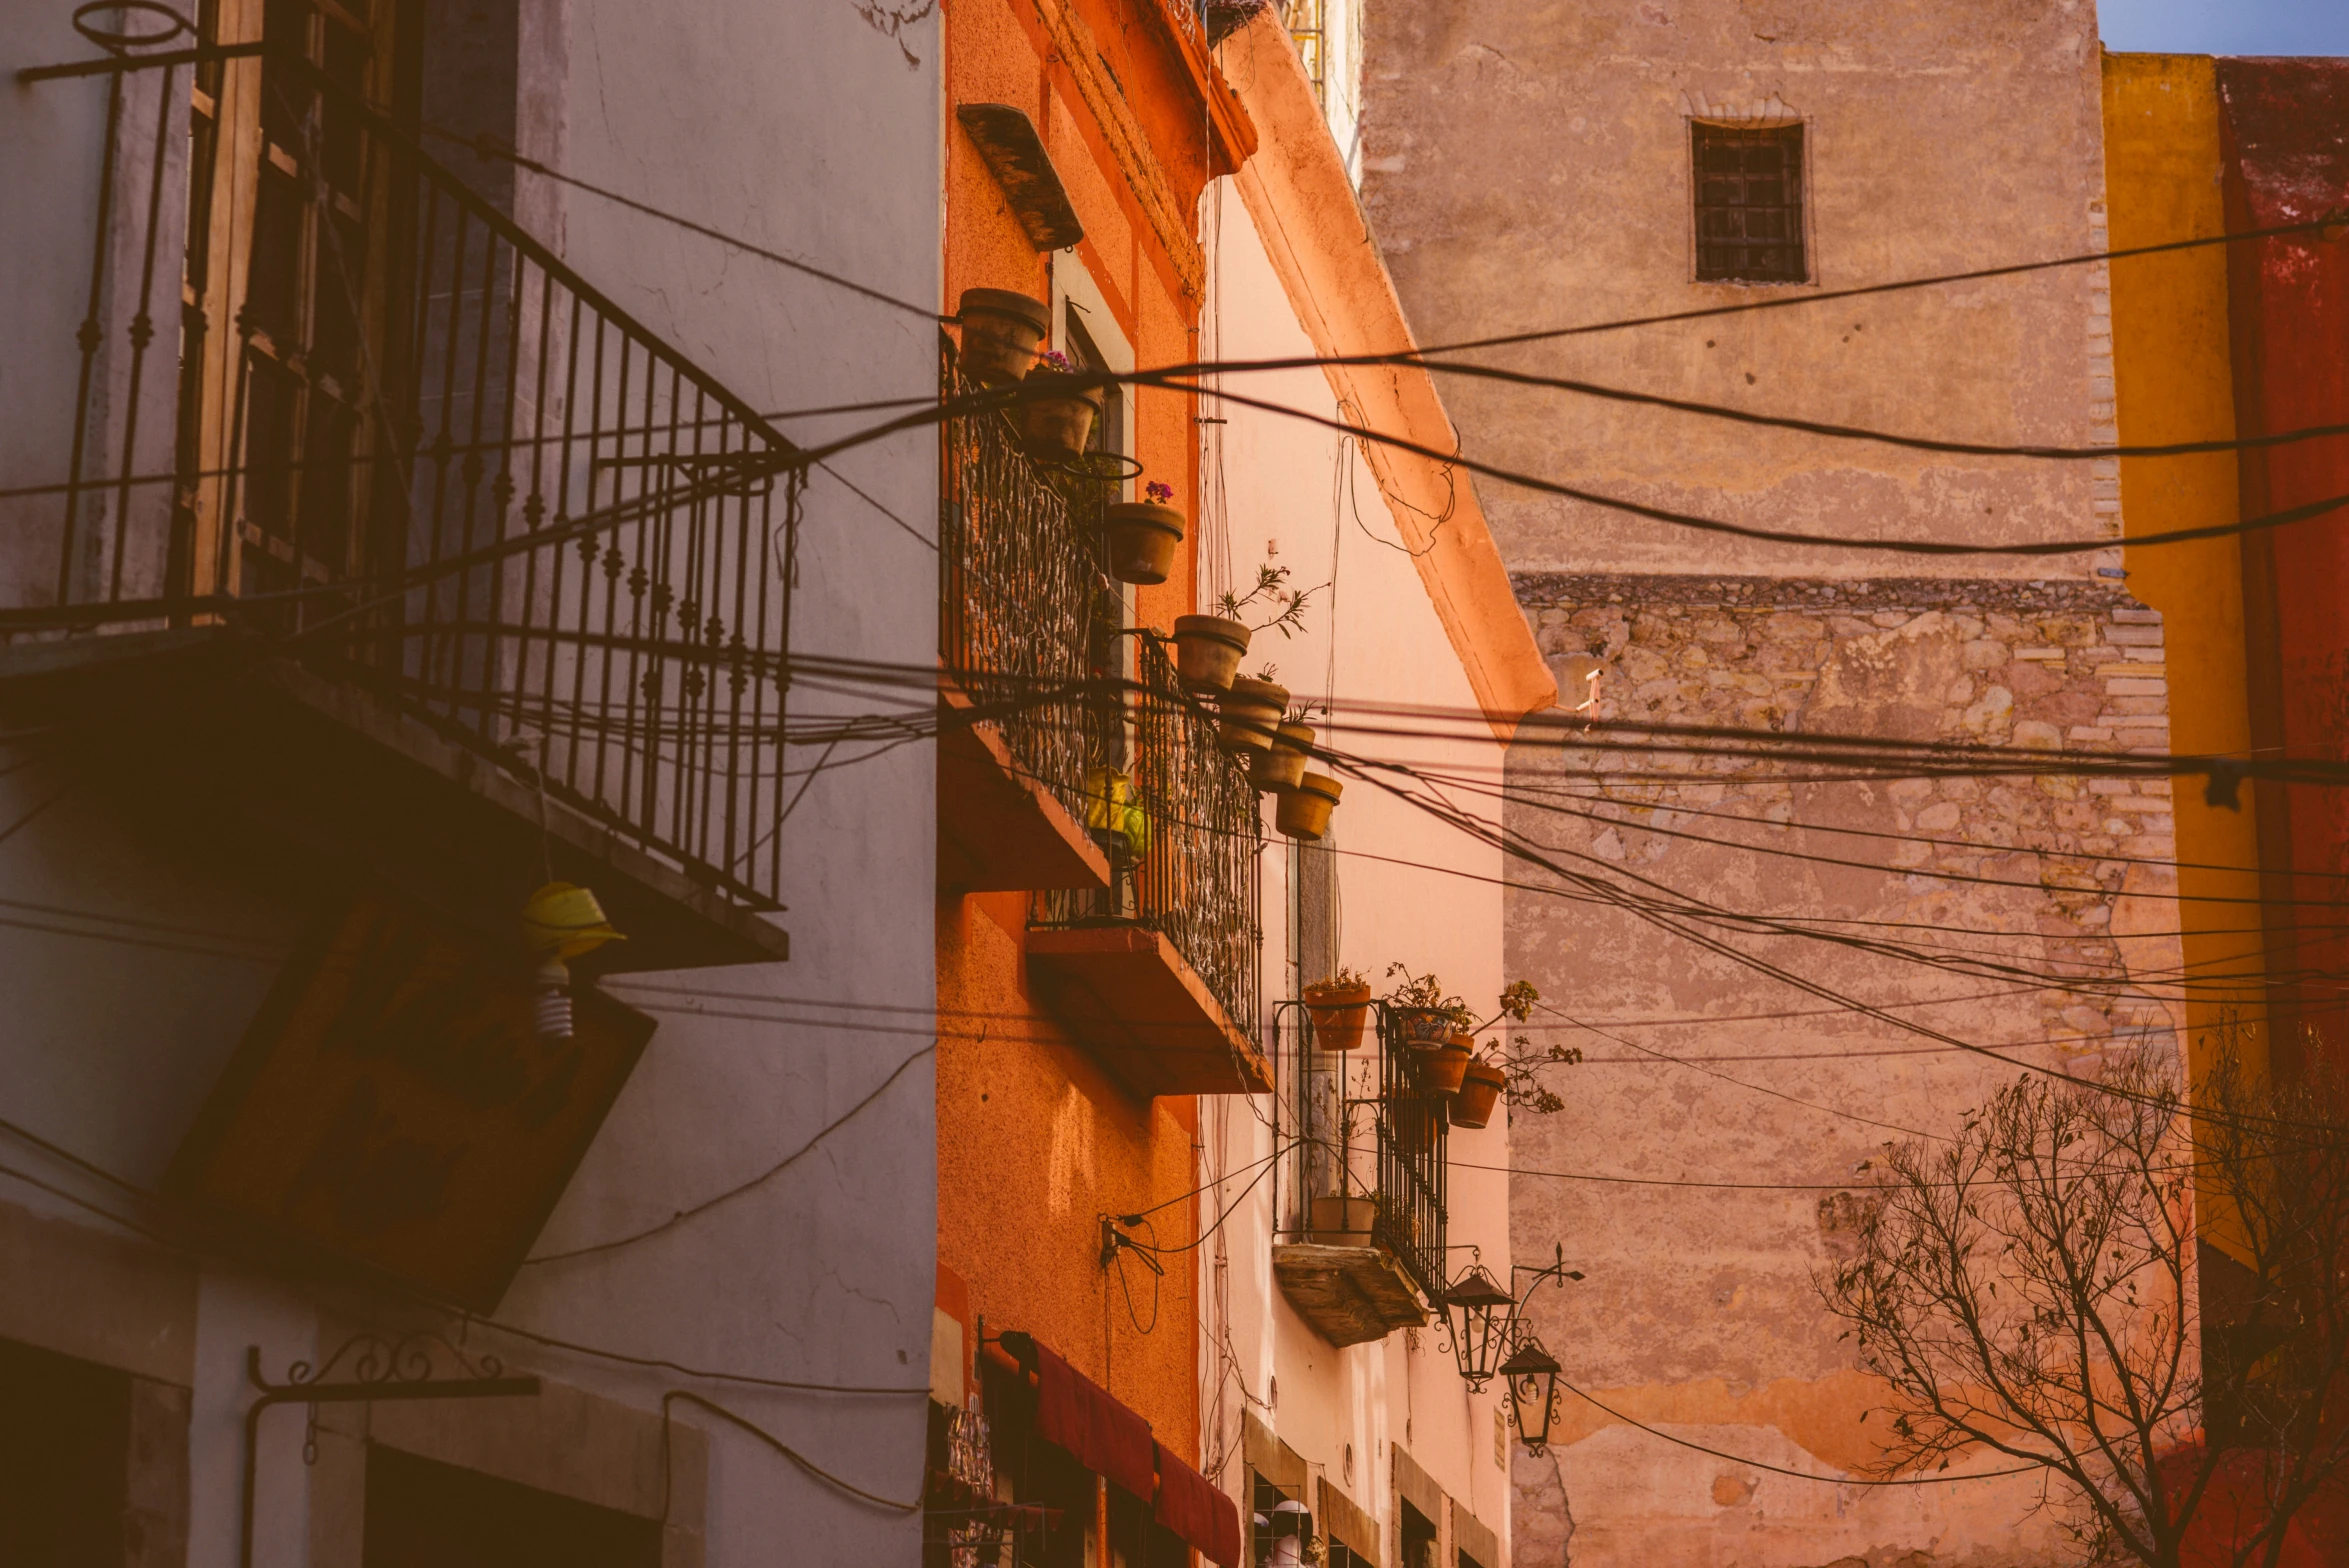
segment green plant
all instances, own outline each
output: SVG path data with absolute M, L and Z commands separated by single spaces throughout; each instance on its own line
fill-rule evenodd
M 1528 1037 L 1519 1035 L 1505 1047 L 1499 1037 L 1485 1041 L 1484 1058 L 1504 1074 L 1503 1096 L 1512 1109 L 1551 1115 L 1565 1108 L 1565 1101 L 1541 1080 L 1540 1070 L 1551 1065 L 1577 1065 L 1585 1059 L 1581 1048 L 1555 1044 L 1537 1048 Z
M 1473 1012 L 1459 996 L 1446 994 L 1438 977 L 1432 972 L 1425 975 L 1414 974 L 1400 960 L 1390 964 L 1386 972 L 1390 980 L 1400 974 L 1402 981 L 1387 994 L 1385 1000 L 1395 1008 L 1441 1014 L 1459 1033 L 1477 1028 Z
M 1244 596 L 1227 591 L 1216 597 L 1217 612 L 1227 618 L 1250 626 L 1251 633 L 1278 628 L 1285 639 L 1302 629 L 1304 615 L 1311 590 L 1292 590 L 1287 587 L 1289 568 L 1264 564 L 1259 567 L 1256 583 Z M 1247 613 L 1250 607 L 1261 603 L 1278 609 L 1270 618 L 1260 622 L 1251 622 Z
M 1349 967 L 1341 966 L 1330 975 L 1308 986 L 1307 991 L 1322 988 L 1342 989 L 1367 986 L 1368 982 L 1365 976 Z

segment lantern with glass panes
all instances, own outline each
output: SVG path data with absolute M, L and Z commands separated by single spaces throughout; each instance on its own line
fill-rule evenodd
M 1529 1331 L 1521 1334 L 1509 1358 L 1499 1368 L 1519 1439 L 1531 1455 L 1543 1455 L 1552 1436 L 1557 1413 L 1556 1391 L 1561 1366 Z
M 1443 1323 L 1462 1377 L 1474 1389 L 1481 1389 L 1497 1372 L 1527 1334 L 1522 1321 L 1523 1308 L 1544 1282 L 1581 1281 L 1583 1274 L 1565 1268 L 1561 1244 L 1552 1265 L 1538 1269 L 1513 1264 L 1509 1276 L 1513 1285 L 1522 1276 L 1527 1276 L 1522 1293 L 1514 1293 L 1476 1260 L 1445 1289 L 1441 1302 Z

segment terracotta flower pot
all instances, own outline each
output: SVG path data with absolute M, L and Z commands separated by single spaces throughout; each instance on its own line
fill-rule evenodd
M 1310 1230 L 1314 1241 L 1322 1245 L 1369 1246 L 1377 1209 L 1374 1200 L 1368 1197 L 1316 1196 L 1312 1201 Z
M 1367 982 L 1341 986 L 1326 980 L 1306 986 L 1303 996 L 1311 1019 L 1315 1044 L 1324 1051 L 1345 1052 L 1358 1049 L 1363 1041 L 1371 1008 L 1371 989 Z
M 964 290 L 957 311 L 963 329 L 959 360 L 964 373 L 985 386 L 1007 385 L 1019 382 L 1036 363 L 1038 349 L 1049 326 L 1049 309 L 1043 302 L 1013 291 L 977 288 Z
M 1235 678 L 1220 700 L 1221 723 L 1217 741 L 1225 750 L 1235 752 L 1268 750 L 1288 705 L 1289 692 L 1276 683 L 1243 676 Z
M 1104 399 L 1101 387 L 1087 386 L 1073 373 L 1046 369 L 1030 370 L 1021 383 L 1025 393 L 1018 408 L 1023 448 L 1037 461 L 1071 462 L 1082 454 Z
M 1168 506 L 1149 502 L 1113 504 L 1106 508 L 1104 528 L 1111 575 L 1121 582 L 1152 586 L 1166 582 L 1185 532 L 1183 514 Z
M 1276 814 L 1276 827 L 1285 836 L 1309 842 L 1319 841 L 1327 832 L 1331 816 L 1342 790 L 1341 782 L 1323 775 L 1307 772 L 1302 777 L 1299 787 L 1280 794 Z
M 1284 722 L 1277 727 L 1271 746 L 1253 755 L 1250 764 L 1250 781 L 1259 792 L 1290 790 L 1300 787 L 1315 734 L 1309 725 Z
M 1456 1030 L 1450 1015 L 1439 1009 L 1415 1007 L 1396 1007 L 1394 1011 L 1405 1042 L 1413 1050 L 1433 1050 L 1441 1047 Z
M 1250 629 L 1242 622 L 1206 615 L 1177 616 L 1173 624 L 1178 674 L 1186 685 L 1197 691 L 1221 692 L 1230 688 L 1251 639 Z
M 1473 1056 L 1473 1046 L 1465 1037 L 1455 1036 L 1436 1050 L 1420 1052 L 1418 1059 L 1422 1081 L 1430 1093 L 1441 1096 L 1454 1096 L 1460 1089 Z
M 1450 1108 L 1449 1119 L 1453 1126 L 1480 1130 L 1487 1126 L 1506 1082 L 1506 1076 L 1500 1068 L 1480 1059 L 1471 1059 L 1467 1065 L 1462 1082 Z

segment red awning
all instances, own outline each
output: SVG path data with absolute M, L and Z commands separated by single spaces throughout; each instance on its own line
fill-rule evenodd
M 1153 1496 L 1153 1439 L 1147 1422 L 1040 1342 L 1032 1342 L 1038 1373 L 1037 1434 L 1072 1454 L 1081 1464 L 1143 1500 Z
M 1222 1568 L 1238 1568 L 1241 1559 L 1242 1541 L 1238 1508 L 1232 1499 L 1162 1444 L 1155 1444 L 1159 1481 L 1154 1513 L 1157 1521 Z

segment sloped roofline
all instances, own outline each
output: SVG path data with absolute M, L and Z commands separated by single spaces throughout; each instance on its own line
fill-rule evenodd
M 1258 146 L 1234 179 L 1281 283 L 1318 357 L 1343 358 L 1408 352 L 1416 347 L 1394 286 L 1304 69 L 1274 9 L 1269 6 L 1218 46 L 1217 63 L 1257 129 Z M 1498 739 L 1508 742 L 1522 716 L 1553 705 L 1557 688 L 1529 629 L 1471 483 L 1448 464 L 1378 442 L 1365 440 L 1361 447 L 1479 705 Z M 1459 441 L 1431 374 L 1416 364 L 1334 365 L 1322 366 L 1333 394 L 1369 430 L 1401 437 L 1434 451 L 1458 451 Z

